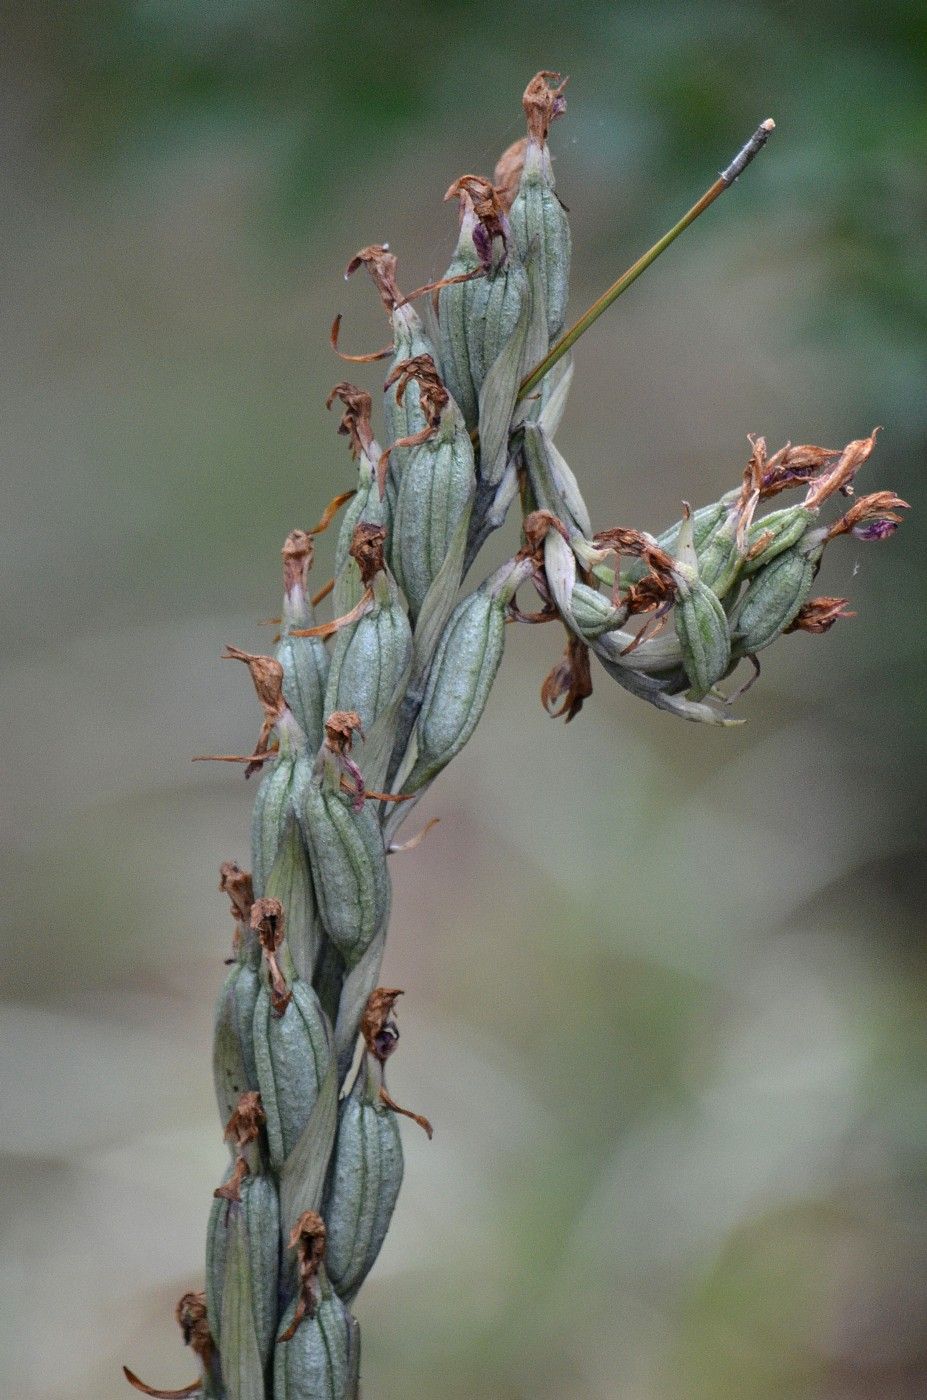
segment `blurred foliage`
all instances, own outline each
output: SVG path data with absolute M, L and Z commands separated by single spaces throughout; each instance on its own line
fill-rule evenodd
M 886 424 L 865 485 L 895 487 L 915 509 L 890 545 L 833 553 L 821 587 L 852 596 L 857 621 L 776 650 L 735 734 L 707 734 L 654 715 L 603 685 L 569 729 L 544 719 L 536 691 L 559 645 L 545 628 L 516 630 L 485 725 L 422 812 L 443 822 L 400 868 L 388 979 L 408 988 L 395 1090 L 437 1121 L 433 1145 L 408 1138 L 409 1174 L 385 1254 L 360 1302 L 371 1394 L 451 1400 L 913 1400 L 927 1389 L 923 919 L 925 752 L 924 394 L 927 14 L 919 3 L 603 3 L 321 5 L 254 0 L 59 4 L 5 6 L 2 223 L 9 289 L 0 339 L 5 354 L 4 695 L 8 703 L 3 1186 L 16 1207 L 4 1225 L 3 1390 L 22 1400 L 122 1396 L 121 1360 L 163 1386 L 190 1380 L 169 1311 L 197 1275 L 208 1197 L 222 1165 L 207 1066 L 211 1007 L 225 949 L 225 916 L 213 888 L 220 859 L 244 857 L 250 792 L 227 773 L 189 767 L 187 755 L 247 742 L 256 718 L 247 687 L 215 659 L 226 640 L 261 647 L 279 590 L 277 551 L 288 529 L 314 519 L 351 470 L 322 403 L 341 369 L 325 348 L 331 315 L 343 309 L 349 349 L 383 344 L 383 320 L 368 287 L 339 281 L 356 246 L 389 237 L 409 287 L 444 270 L 454 223 L 440 196 L 463 169 L 487 170 L 521 128 L 518 95 L 531 72 L 547 64 L 571 73 L 569 114 L 554 133 L 559 188 L 573 215 L 577 311 L 695 198 L 764 115 L 776 116 L 778 133 L 755 167 L 588 336 L 561 441 L 600 523 L 661 528 L 684 496 L 707 501 L 740 476 L 747 431 L 836 444 Z

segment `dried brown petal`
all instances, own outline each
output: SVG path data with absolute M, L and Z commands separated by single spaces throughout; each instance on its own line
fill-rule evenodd
M 471 211 L 474 218 L 473 241 L 483 267 L 486 271 L 492 266 L 494 241 L 498 236 L 506 249 L 510 232 L 506 211 L 492 183 L 483 177 L 469 174 L 461 177 L 450 186 L 444 197 L 445 201 L 455 198 L 459 198 L 462 217 Z
M 246 924 L 249 920 L 254 899 L 251 873 L 242 870 L 236 862 L 228 861 L 220 865 L 220 881 L 219 890 L 230 898 L 232 917 L 238 922 Z
M 814 481 L 805 498 L 805 505 L 810 509 L 815 509 L 838 490 L 845 494 L 852 494 L 851 484 L 854 476 L 870 456 L 876 444 L 877 433 L 881 430 L 876 426 L 868 438 L 851 441 L 843 450 L 837 462 L 831 470 L 824 473 Z
M 566 112 L 566 100 L 563 94 L 568 79 L 561 79 L 561 73 L 542 70 L 531 79 L 524 92 L 522 102 L 527 120 L 529 133 L 540 145 L 546 142 L 551 123 Z
M 592 693 L 591 673 L 588 646 L 573 634 L 568 634 L 567 644 L 563 655 L 545 679 L 541 689 L 542 704 L 549 716 L 556 718 L 564 716 L 568 724 L 580 711 L 584 702 Z
M 326 745 L 333 753 L 344 754 L 350 751 L 355 733 L 363 731 L 359 714 L 353 711 L 333 711 L 324 722 Z
M 378 463 L 377 474 L 380 497 L 384 496 L 389 457 L 395 447 L 413 447 L 426 441 L 438 431 L 444 411 L 450 401 L 450 396 L 437 370 L 433 357 L 429 354 L 421 354 L 396 364 L 384 384 L 384 390 L 396 386 L 396 403 L 402 405 L 408 384 L 414 381 L 418 384 L 420 409 L 426 421 L 425 426 L 417 433 L 398 439 L 383 451 Z
M 358 563 L 362 582 L 366 588 L 371 584 L 374 577 L 385 569 L 384 550 L 387 532 L 383 526 L 364 522 L 356 525 L 349 548 L 349 554 Z
M 279 1336 L 278 1341 L 283 1342 L 291 1340 L 303 1319 L 315 1315 L 316 1304 L 314 1288 L 315 1280 L 324 1257 L 326 1241 L 326 1228 L 322 1217 L 314 1211 L 307 1211 L 300 1216 L 294 1226 L 289 1239 L 289 1248 L 297 1250 L 299 1293 L 293 1320 L 289 1328 Z
M 493 178 L 493 183 L 498 202 L 505 212 L 509 212 L 519 189 L 525 158 L 527 140 L 523 137 L 511 144 L 501 155 L 496 165 Z
M 370 394 L 354 385 L 343 381 L 334 386 L 326 401 L 326 407 L 330 410 L 336 397 L 344 404 L 345 410 L 339 425 L 338 433 L 349 438 L 352 455 L 356 458 L 363 452 L 370 452 L 374 439 L 371 423 L 372 402 Z
M 249 668 L 251 676 L 264 717 L 255 751 L 246 768 L 246 776 L 259 769 L 269 751 L 269 739 L 275 725 L 286 709 L 283 693 L 283 669 L 280 663 L 273 657 L 248 653 L 238 648 L 228 645 L 223 653 L 223 659 L 236 659 L 245 663 Z
M 382 245 L 370 245 L 358 251 L 348 264 L 345 273 L 346 278 L 350 277 L 359 267 L 364 266 L 373 280 L 388 314 L 392 314 L 396 305 L 402 298 L 396 283 L 397 258 L 389 249 L 389 244 Z
M 860 498 L 830 529 L 827 536 L 828 540 L 845 533 L 853 533 L 862 539 L 879 539 L 891 534 L 904 517 L 898 511 L 908 509 L 910 505 L 891 491 L 882 491 Z
M 285 918 L 282 903 L 276 898 L 264 898 L 255 901 L 251 914 L 251 928 L 256 934 L 261 945 L 269 976 L 272 1008 L 277 1016 L 282 1015 L 289 1003 L 292 994 L 279 966 L 278 957 L 285 935 Z
M 750 439 L 754 449 L 750 466 L 756 466 L 760 495 L 763 500 L 769 499 L 784 490 L 806 485 L 816 472 L 840 456 L 839 450 L 809 444 L 794 446 L 788 442 L 767 460 L 765 438 L 758 437 Z
M 815 634 L 826 633 L 840 618 L 851 618 L 856 616 L 855 612 L 844 610 L 849 599 L 829 596 L 821 596 L 808 600 L 800 609 L 792 623 L 784 629 L 785 634 L 800 630 Z
M 260 1093 L 255 1091 L 246 1091 L 241 1094 L 236 1107 L 225 1126 L 224 1135 L 225 1139 L 236 1146 L 242 1148 L 257 1139 L 266 1121 L 266 1115 L 263 1108 Z
M 314 558 L 314 543 L 308 532 L 299 529 L 289 532 L 281 551 L 284 563 L 284 592 L 289 595 L 296 589 L 305 596 L 308 573 Z
M 533 557 L 539 553 L 549 532 L 554 529 L 568 543 L 569 537 L 565 526 L 551 511 L 543 509 L 534 511 L 524 518 L 522 528 L 526 543 L 516 557 L 520 559 Z
M 367 1001 L 360 1025 L 360 1030 L 368 1052 L 382 1064 L 394 1050 L 398 1041 L 398 1029 L 392 1019 L 395 1002 L 403 993 L 402 989 L 380 987 L 374 990 Z

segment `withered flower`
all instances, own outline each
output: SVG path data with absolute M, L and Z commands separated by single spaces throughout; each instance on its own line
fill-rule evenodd
M 846 610 L 848 599 L 830 596 L 819 596 L 808 600 L 800 609 L 792 623 L 784 629 L 785 634 L 800 630 L 815 634 L 821 634 L 827 631 L 841 618 L 852 618 L 856 616 L 854 612 Z

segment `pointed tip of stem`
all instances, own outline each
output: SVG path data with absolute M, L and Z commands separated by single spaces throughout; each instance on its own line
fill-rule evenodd
M 761 129 L 768 132 L 772 132 L 777 127 L 774 119 L 770 117 L 765 120 L 761 123 Z

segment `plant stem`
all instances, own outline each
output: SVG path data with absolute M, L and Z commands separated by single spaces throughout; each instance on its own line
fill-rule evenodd
M 733 183 L 763 146 L 774 128 L 773 119 L 766 119 L 731 163 L 686 214 L 608 288 L 555 344 L 544 358 L 525 378 L 520 385 L 517 402 L 521 400 L 535 388 L 549 371 L 572 347 L 603 313 L 660 255 L 689 226 Z

